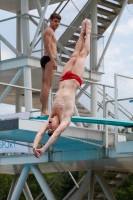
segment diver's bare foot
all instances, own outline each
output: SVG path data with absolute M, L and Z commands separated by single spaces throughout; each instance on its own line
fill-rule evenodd
M 47 111 L 46 112 L 42 112 L 41 111 L 40 116 L 48 116 L 49 114 Z
M 90 20 L 88 18 L 85 22 L 86 26 L 86 34 L 91 34 L 91 29 L 92 25 Z
M 81 33 L 85 34 L 86 28 L 86 20 L 87 19 L 83 20 L 81 29 Z

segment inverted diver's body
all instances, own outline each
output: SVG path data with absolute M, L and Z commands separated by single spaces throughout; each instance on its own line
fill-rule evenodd
M 58 92 L 57 92 L 52 106 L 52 110 L 48 120 L 43 124 L 35 138 L 33 148 L 34 155 L 38 158 L 40 158 L 41 154 L 45 152 L 57 139 L 60 135 L 69 125 L 71 121 L 71 118 L 74 112 L 75 99 L 75 95 L 76 91 L 82 83 L 82 79 L 84 71 L 85 60 L 90 50 L 90 40 L 91 26 L 91 22 L 88 20 L 84 20 L 82 23 L 82 27 L 78 42 L 77 43 L 75 47 L 74 53 L 72 55 L 70 59 L 66 64 L 63 69 L 61 78 L 59 84 L 59 88 Z M 49 135 L 51 135 L 51 136 L 47 142 L 41 149 L 37 149 L 37 147 L 43 136 L 46 131 L 47 130 Z
M 75 98 L 75 93 L 78 87 L 79 87 L 79 83 L 76 80 L 73 79 L 69 80 L 65 80 L 59 83 L 59 89 L 55 96 L 55 98 L 52 107 L 52 112 L 50 116 L 51 117 L 52 117 L 56 114 L 57 114 L 60 120 L 60 123 L 64 118 L 68 118 L 67 117 L 71 118 L 74 112 Z M 70 89 L 71 87 L 71 91 Z

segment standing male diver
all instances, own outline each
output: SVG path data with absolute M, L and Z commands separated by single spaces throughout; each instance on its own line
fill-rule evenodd
M 55 60 L 57 53 L 56 42 L 55 33 L 54 35 L 55 30 L 59 27 L 61 18 L 60 14 L 54 13 L 50 16 L 50 26 L 45 29 L 43 34 L 44 48 L 44 56 L 42 57 L 40 61 L 42 69 L 42 87 L 40 95 L 40 101 L 42 106 L 41 111 L 41 115 L 48 115 L 47 108 L 49 94 L 53 79 L 55 74 L 55 70 L 57 70 L 57 65 Z
M 70 59 L 66 64 L 63 69 L 61 79 L 60 77 L 59 89 L 56 94 L 52 107 L 52 110 L 48 120 L 42 125 L 34 140 L 33 150 L 35 157 L 40 158 L 40 157 L 57 139 L 60 135 L 69 125 L 71 121 L 71 118 L 74 112 L 75 99 L 75 95 L 76 91 L 82 83 L 82 79 L 84 72 L 84 70 L 85 60 L 90 51 L 90 40 L 91 28 L 91 24 L 90 20 L 86 19 L 82 22 L 82 26 L 79 38 L 74 51 Z M 51 136 L 47 142 L 42 148 L 38 149 L 37 148 L 39 143 L 44 135 L 46 131 L 47 130 L 49 135 Z

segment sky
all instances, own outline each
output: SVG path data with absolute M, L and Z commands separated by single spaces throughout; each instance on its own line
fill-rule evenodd
M 132 76 L 133 78 L 133 4 L 127 4 L 124 11 L 111 42 L 107 51 L 104 58 L 104 74 L 102 75 L 101 82 L 102 83 L 110 85 L 114 85 L 114 73 L 125 74 L 123 75 Z M 15 20 L 12 20 L 9 22 L 0 23 L 0 34 L 1 34 L 6 38 L 13 44 L 15 43 Z M 70 24 L 73 19 L 78 13 L 78 11 L 71 2 L 69 2 L 66 8 L 61 13 L 62 18 L 61 23 L 68 25 Z M 9 58 L 13 56 L 14 56 L 12 52 L 3 45 L 2 48 L 2 59 Z M 114 22 L 114 23 L 110 25 L 110 26 L 103 35 L 104 37 L 104 44 L 104 48 L 107 42 L 109 37 L 115 21 Z M 1 10 L 0 11 L 0 20 L 15 16 L 14 14 Z M 73 0 L 79 10 L 80 10 L 87 1 L 88 0 Z M 49 16 L 54 10 L 55 8 L 55 5 L 50 5 L 47 10 L 45 17 L 47 20 Z M 56 32 L 56 38 L 58 39 L 66 28 L 62 26 L 60 26 L 60 27 Z M 133 86 L 133 81 L 130 81 L 128 84 L 126 80 L 123 81 L 123 87 L 125 88 L 125 92 L 129 87 Z M 30 33 L 31 39 L 31 41 L 33 37 L 36 29 L 36 27 L 32 27 L 32 32 Z M 32 10 L 34 11 L 30 11 L 30 15 L 31 14 L 39 16 L 36 10 Z

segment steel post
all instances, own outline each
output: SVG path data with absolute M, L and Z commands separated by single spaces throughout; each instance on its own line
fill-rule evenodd
M 21 54 L 22 52 L 22 35 L 21 22 L 21 17 L 17 17 L 16 20 L 16 48 Z M 20 15 L 21 14 L 20 10 L 18 13 L 17 11 L 17 15 Z
M 10 200 L 19 200 L 19 198 L 21 194 L 24 184 L 28 176 L 30 169 L 29 165 L 25 165 L 23 168 L 20 176 L 17 184 L 14 191 L 12 196 Z
M 90 181 L 88 195 L 88 200 L 93 200 L 94 192 L 95 176 L 95 171 L 93 170 L 91 170 Z
M 15 93 L 16 97 L 16 105 L 15 110 L 16 114 L 17 112 L 21 112 L 22 100 L 20 90 L 21 92 L 21 89 L 17 89 L 16 87 L 16 95 Z
M 24 67 L 23 68 L 23 75 L 24 83 L 24 87 L 32 88 L 31 73 L 31 68 L 27 66 L 26 66 Z M 32 111 L 32 92 L 33 91 L 29 90 L 24 89 L 25 106 L 25 110 L 26 112 L 28 111 Z
M 81 185 L 78 190 L 77 189 L 75 193 L 73 193 L 73 195 L 69 198 L 67 199 L 71 200 L 81 200 L 84 194 L 84 192 L 86 189 L 86 187 L 88 187 L 90 181 L 91 171 L 92 170 L 89 170 L 86 175 Z
M 91 36 L 91 41 L 90 58 L 90 62 L 91 70 L 92 70 L 96 71 L 97 63 L 97 35 L 94 35 L 97 34 L 97 0 L 93 0 L 92 2 L 91 0 L 91 21 L 93 25 L 92 26 L 92 31 L 94 34 L 92 35 Z M 91 86 L 91 116 L 93 117 L 97 117 L 97 86 L 93 84 Z M 93 129 L 97 129 L 97 124 L 91 124 L 91 128 Z
M 48 200 L 56 200 L 50 188 L 44 178 L 38 166 L 32 165 L 30 165 L 31 169 L 35 176 L 39 184 L 45 195 Z
M 26 200 L 33 200 L 33 198 L 28 186 L 26 182 L 24 183 L 23 192 L 25 196 Z
M 17 183 L 19 177 L 20 176 L 16 174 L 13 179 L 10 190 L 8 195 L 7 200 L 11 200 L 12 195 L 15 187 Z
M 29 28 L 29 17 L 30 16 L 26 15 L 21 17 L 22 29 L 23 46 L 23 55 L 28 55 L 30 51 L 30 43 Z M 28 14 L 29 12 L 29 1 L 27 0 L 21 0 L 21 14 Z
M 74 114 L 75 116 L 79 116 L 79 114 L 76 104 L 74 107 Z M 83 128 L 83 124 L 80 122 L 78 123 L 76 123 L 78 127 L 79 127 Z
M 95 171 L 96 175 L 96 177 L 98 181 L 100 184 L 100 185 L 102 188 L 105 194 L 107 199 L 110 200 L 116 200 L 114 196 L 107 183 L 103 177 L 102 173 L 99 171 Z
M 118 95 L 117 80 L 117 74 L 115 74 L 114 77 L 114 107 L 115 119 L 118 119 Z M 118 128 L 116 125 L 115 130 L 115 147 L 117 145 L 118 139 Z

